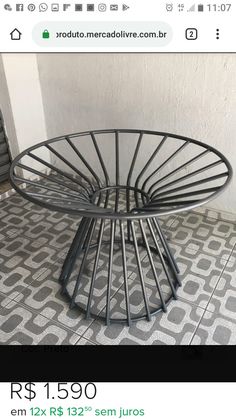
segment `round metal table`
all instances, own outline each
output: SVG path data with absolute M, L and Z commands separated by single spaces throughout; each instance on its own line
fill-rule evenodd
M 177 299 L 177 290 L 181 283 L 178 266 L 160 224 L 160 217 L 193 209 L 210 201 L 222 193 L 232 178 L 232 168 L 226 158 L 214 148 L 196 140 L 168 133 L 129 129 L 111 129 L 77 133 L 54 138 L 40 143 L 27 149 L 13 160 L 10 171 L 10 182 L 17 192 L 30 201 L 49 209 L 78 216 L 78 228 L 64 262 L 59 280 L 62 287 L 62 292 L 69 296 L 71 307 L 77 306 L 86 313 L 86 318 L 97 316 L 105 320 L 106 324 L 113 322 L 127 322 L 129 326 L 134 321 L 141 319 L 151 320 L 151 316 L 160 311 L 166 312 L 168 303 L 173 299 Z M 114 253 L 119 252 L 118 262 L 122 271 L 121 280 L 124 291 L 122 304 L 125 308 L 125 315 L 112 317 L 111 298 L 115 287 L 114 273 L 117 268 L 114 263 Z M 130 268 L 136 271 L 142 297 L 140 303 L 143 307 L 143 313 L 134 314 L 130 300 Z M 93 311 L 94 289 L 101 276 L 100 267 L 103 258 L 102 276 L 106 289 L 106 299 L 104 315 Z M 153 281 L 153 294 L 147 291 L 144 263 L 150 265 Z M 81 284 L 84 280 L 88 291 L 82 298 L 83 303 L 77 303 L 77 296 L 83 293 Z M 78 264 L 76 279 L 71 282 L 71 276 L 76 263 Z M 88 264 L 92 265 L 90 276 L 86 275 Z

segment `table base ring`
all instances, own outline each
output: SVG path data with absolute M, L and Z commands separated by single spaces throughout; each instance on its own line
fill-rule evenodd
M 105 322 L 106 325 L 118 323 L 127 323 L 127 319 L 125 318 L 110 318 L 110 320 L 108 324 L 107 321 L 106 316 L 104 316 L 90 312 L 89 317 L 87 315 L 87 310 L 85 309 L 77 303 L 74 303 L 73 308 L 77 308 L 80 312 L 85 314 L 85 317 L 88 321 L 90 318 L 97 319 L 98 319 L 104 322 Z M 131 322 L 135 322 L 141 320 L 146 320 L 151 321 L 151 318 L 148 319 L 146 314 L 141 316 L 132 317 Z M 159 313 L 163 312 L 163 310 L 162 306 L 161 306 L 150 312 L 151 317 Z M 172 296 L 169 296 L 167 300 L 165 301 L 166 307 L 170 304 L 172 300 L 177 299 Z M 68 298 L 71 299 L 71 297 L 67 290 L 65 289 L 66 290 L 62 291 L 62 295 L 64 295 Z M 178 289 L 179 285 L 176 285 L 176 290 Z

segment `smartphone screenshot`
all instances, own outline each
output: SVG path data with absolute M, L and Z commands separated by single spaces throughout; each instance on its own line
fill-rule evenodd
M 212 361 L 208 351 L 228 349 L 236 344 L 236 159 L 235 148 L 236 126 L 236 5 L 231 1 L 121 0 L 68 2 L 48 0 L 2 0 L 0 7 L 0 344 L 15 366 L 17 351 L 23 351 L 28 361 L 40 350 L 53 369 L 59 354 L 64 360 L 57 363 L 75 375 L 64 382 L 59 373 L 54 380 L 9 378 L 10 383 L 1 384 L 6 403 L 5 416 L 79 416 L 154 417 L 156 391 L 162 400 L 159 413 L 164 414 L 168 392 L 175 393 L 170 411 L 172 415 L 177 404 L 176 383 L 148 385 L 148 396 L 139 384 L 131 391 L 131 384 L 112 383 L 121 396 L 118 404 L 112 385 L 101 383 L 119 364 L 119 374 L 129 371 L 118 356 L 123 353 L 128 364 L 138 356 L 135 373 L 149 363 L 145 371 L 146 379 L 158 369 L 156 363 L 164 369 L 174 362 L 174 370 L 190 350 L 186 371 L 191 372 L 191 359 L 198 357 L 199 366 Z M 182 414 L 187 416 L 194 402 L 193 395 L 197 393 L 207 409 L 213 408 L 215 417 L 222 416 L 227 392 L 229 400 L 233 387 L 189 386 L 181 384 L 187 401 Z M 101 375 L 82 380 L 77 371 L 78 363 L 98 366 Z M 217 399 L 213 407 L 207 404 L 206 393 Z M 227 355 L 218 355 L 216 367 L 225 371 L 218 358 L 229 360 Z M 34 358 L 34 368 L 44 371 Z M 106 360 L 97 363 L 101 351 Z M 205 358 L 200 356 L 200 350 L 207 351 Z M 149 353 L 156 359 L 151 365 Z M 72 364 L 71 351 L 77 359 Z M 230 400 L 227 405 L 230 413 L 232 408 Z M 25 368 L 19 362 L 15 368 Z M 196 406 L 196 417 L 201 413 Z

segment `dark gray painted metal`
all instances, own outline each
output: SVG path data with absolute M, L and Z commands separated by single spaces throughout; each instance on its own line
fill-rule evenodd
M 77 306 L 86 314 L 86 318 L 95 317 L 103 319 L 106 324 L 125 322 L 130 326 L 133 321 L 144 319 L 150 321 L 152 316 L 161 311 L 166 311 L 170 301 L 177 298 L 176 292 L 181 283 L 177 264 L 158 221 L 160 215 L 170 214 L 194 208 L 208 202 L 220 194 L 229 183 L 232 177 L 232 167 L 223 155 L 212 147 L 192 139 L 172 134 L 141 130 L 114 129 L 94 131 L 68 135 L 45 141 L 24 151 L 13 161 L 10 172 L 11 183 L 16 190 L 27 199 L 46 208 L 82 216 L 77 232 L 66 257 L 59 280 L 62 285 L 62 293 L 68 294 L 71 308 Z M 112 317 L 111 292 L 113 285 L 114 268 L 113 263 L 115 242 L 120 246 L 123 275 L 124 303 L 125 317 Z M 93 313 L 93 299 L 95 284 L 99 271 L 100 254 L 104 245 L 109 245 L 107 271 L 106 308 L 102 311 L 106 314 Z M 128 246 L 131 246 L 137 265 L 138 282 L 141 287 L 143 307 L 145 314 L 135 315 L 132 311 L 130 287 L 128 273 Z M 122 150 L 120 146 L 121 133 L 130 134 L 137 134 L 137 141 L 133 151 L 125 185 L 120 184 L 121 172 Z M 114 157 L 115 185 L 111 184 L 104 157 L 99 146 L 99 134 L 111 133 L 114 143 Z M 89 254 L 92 249 L 96 249 L 92 274 L 90 280 L 86 308 L 80 307 L 76 300 L 87 265 L 90 261 Z M 105 180 L 101 180 L 89 161 L 82 155 L 80 148 L 80 138 L 86 136 L 90 139 L 94 152 L 100 164 L 100 168 Z M 80 177 L 75 177 L 36 155 L 38 147 L 45 147 Z M 148 140 L 148 135 L 156 136 L 157 142 L 155 149 L 140 169 L 140 166 L 133 177 L 142 144 Z M 161 174 L 162 169 L 183 155 L 184 149 L 192 144 L 198 145 L 200 149 L 195 156 L 165 174 Z M 149 261 L 154 280 L 154 286 L 158 295 L 154 304 L 150 301 L 147 289 L 146 279 L 143 273 L 143 261 L 146 257 Z M 78 160 L 77 165 L 71 163 L 68 158 L 55 150 L 52 146 L 61 141 L 67 143 Z M 24 182 L 14 172 L 17 166 L 42 178 L 39 182 L 26 179 L 26 189 L 19 188 L 19 181 Z M 22 163 L 23 156 L 28 156 L 52 170 L 53 174 L 45 174 Z M 78 257 L 82 257 L 77 277 L 71 291 L 70 281 L 73 268 Z M 119 210 L 119 198 L 122 190 L 126 192 L 126 211 Z M 157 258 L 161 265 L 165 283 L 169 288 L 169 295 L 162 288 L 163 279 L 159 278 Z M 158 160 L 159 152 L 168 146 L 170 152 L 161 164 Z M 169 179 L 187 166 L 190 171 L 174 180 Z M 203 173 L 204 178 L 195 180 L 191 184 L 188 179 Z M 110 192 L 115 194 L 115 201 L 109 207 Z M 177 149 L 173 152 L 171 141 L 179 141 Z M 202 160 L 206 155 L 214 160 L 207 164 Z M 108 224 L 107 233 L 110 240 L 105 240 L 105 227 L 106 219 Z M 191 171 L 191 164 L 199 162 L 198 168 Z M 212 168 L 220 171 L 216 174 L 209 173 Z M 100 220 L 100 229 L 96 232 L 96 224 Z M 89 177 L 83 172 L 84 168 L 90 173 Z M 140 245 L 144 253 L 144 258 L 140 253 Z M 135 204 L 130 203 L 132 195 Z M 178 184 L 187 181 L 183 186 Z M 154 163 L 154 169 L 149 167 Z
M 98 216 L 102 218 L 131 220 L 176 213 L 205 204 L 219 195 L 229 183 L 232 177 L 232 168 L 229 162 L 219 151 L 208 145 L 196 140 L 175 134 L 143 130 L 114 129 L 112 130 L 96 130 L 63 136 L 48 140 L 31 147 L 23 152 L 13 161 L 10 171 L 10 179 L 13 186 L 21 195 L 35 203 L 50 209 L 92 218 Z M 28 155 L 61 176 L 60 182 L 65 184 L 65 179 L 71 181 L 67 188 L 81 193 L 81 181 L 76 179 L 32 153 L 42 146 L 52 150 L 51 145 L 60 142 L 68 143 L 78 158 L 77 173 L 82 174 L 84 182 L 83 187 L 87 196 L 87 205 L 60 205 L 60 202 L 52 202 L 38 198 L 27 194 L 27 188 L 21 189 L 18 184 L 14 173 L 15 167 L 26 167 L 21 161 L 24 156 Z M 117 212 L 117 205 L 112 209 L 97 207 L 93 204 L 92 193 L 97 193 L 105 186 L 111 187 L 107 170 L 99 145 L 99 136 L 108 133 L 113 134 L 117 186 L 119 186 L 120 174 L 120 162 L 122 158 L 120 144 L 120 134 L 126 134 L 128 139 L 128 134 L 137 134 L 137 143 L 131 163 L 125 188 L 132 186 L 148 194 L 149 202 L 144 201 L 144 197 L 142 207 L 136 198 L 136 208 L 130 208 L 130 193 L 127 188 L 127 211 L 123 213 Z M 207 179 L 209 170 L 220 165 L 220 173 L 224 169 L 225 177 L 221 185 L 212 192 L 208 191 L 197 199 L 188 199 L 183 201 L 168 199 L 162 202 L 155 199 L 160 191 L 170 186 L 186 180 L 202 173 Z M 179 153 L 183 155 L 183 151 L 186 146 L 190 147 L 192 143 L 202 148 L 202 152 L 166 175 L 154 180 L 151 186 L 149 181 L 168 164 L 179 157 Z M 88 137 L 93 142 L 95 154 L 98 158 L 105 177 L 103 185 L 92 167 L 79 150 L 81 137 Z M 131 179 L 140 149 L 141 143 L 148 142 L 148 135 L 157 136 L 157 147 L 134 180 Z M 155 189 L 161 180 L 167 180 L 174 174 L 178 173 L 179 169 L 188 167 L 198 160 L 200 168 L 167 183 Z M 171 153 L 162 164 L 158 164 L 159 151 L 165 146 L 171 150 L 173 140 L 179 141 L 180 145 L 176 151 Z M 214 159 L 217 155 L 218 160 L 201 167 L 201 160 L 206 154 Z M 151 162 L 157 165 L 154 171 L 145 178 L 148 167 Z M 91 174 L 92 181 L 83 172 L 83 164 Z M 72 169 L 73 165 L 65 157 L 60 155 Z M 138 188 L 140 178 L 144 179 L 142 187 Z M 27 170 L 33 173 L 37 172 L 29 166 Z M 119 200 L 119 190 L 117 187 L 116 196 Z M 42 177 L 46 176 L 42 173 Z

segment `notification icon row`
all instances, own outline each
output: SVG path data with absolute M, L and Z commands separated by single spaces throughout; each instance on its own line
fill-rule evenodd
M 66 3 L 62 4 L 58 3 L 52 3 L 50 4 L 43 2 L 38 5 L 31 3 L 27 4 L 19 3 L 15 4 L 14 6 L 8 3 L 4 4 L 4 10 L 11 12 L 11 11 L 22 12 L 26 10 L 32 12 L 36 11 L 43 12 L 49 11 L 56 12 L 71 10 L 73 11 L 80 12 L 84 11 L 91 12 L 100 11 L 98 12 L 115 11 L 127 11 L 130 7 L 125 4 L 119 5 L 121 4 L 112 4 L 100 3 L 96 5 L 92 3 L 82 4 L 83 3 L 76 4 Z

